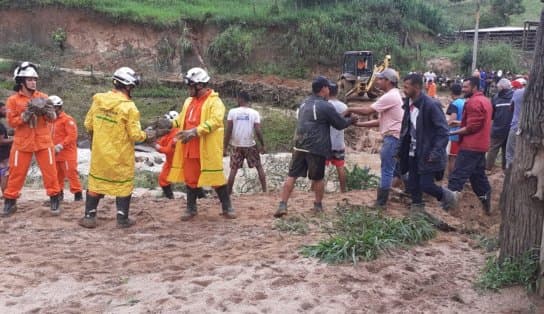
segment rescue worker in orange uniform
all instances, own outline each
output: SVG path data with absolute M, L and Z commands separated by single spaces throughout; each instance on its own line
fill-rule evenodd
M 37 67 L 29 62 L 23 62 L 14 71 L 15 84 L 14 89 L 16 93 L 9 97 L 6 103 L 8 124 L 15 130 L 9 163 L 10 173 L 4 195 L 4 203 L 3 216 L 10 216 L 17 210 L 16 201 L 25 182 L 26 177 L 33 155 L 35 158 L 42 173 L 43 184 L 50 199 L 50 208 L 52 213 L 56 215 L 60 214 L 60 188 L 58 184 L 55 162 L 55 152 L 51 134 L 52 128 L 52 123 L 56 118 L 54 111 L 48 111 L 44 113 L 33 112 L 28 105 L 31 100 L 37 98 L 47 99 L 47 95 L 36 89 L 38 77 Z
M 169 199 L 174 199 L 174 197 L 172 189 L 171 184 L 167 179 L 171 168 L 174 151 L 175 143 L 176 142 L 175 137 L 179 130 L 178 128 L 172 128 L 169 133 L 163 136 L 159 139 L 155 145 L 155 149 L 159 152 L 165 154 L 166 160 L 163 166 L 160 174 L 158 178 L 158 182 L 163 191 L 165 197 Z M 163 116 L 171 122 L 177 118 L 178 114 L 176 111 L 171 111 Z
M 63 187 L 65 178 L 69 180 L 70 192 L 74 194 L 74 201 L 82 201 L 82 186 L 80 182 L 77 167 L 77 143 L 78 131 L 76 123 L 74 119 L 63 111 L 63 102 L 61 98 L 53 94 L 49 99 L 53 104 L 57 118 L 54 123 L 53 134 L 53 140 L 56 156 L 55 154 L 58 181 L 61 192 L 61 200 L 64 199 Z
M 222 214 L 224 218 L 233 219 L 237 217 L 232 207 L 227 185 L 223 170 L 223 152 L 225 107 L 218 94 L 207 86 L 210 78 L 207 72 L 201 68 L 192 68 L 187 73 L 184 78 L 189 91 L 189 97 L 185 101 L 180 114 L 171 126 L 182 129 L 177 136 L 179 140 L 176 144 L 172 166 L 168 179 L 169 182 L 184 182 L 187 187 L 187 208 L 180 220 L 185 221 L 192 219 L 197 213 L 196 199 L 202 196 L 202 186 L 211 186 L 215 189 L 222 206 Z

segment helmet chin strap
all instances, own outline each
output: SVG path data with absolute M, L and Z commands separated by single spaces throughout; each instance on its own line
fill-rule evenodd
M 22 84 L 26 90 L 27 90 L 32 93 L 34 93 L 36 90 L 36 88 L 31 89 L 31 88 L 28 87 L 26 82 L 23 82 Z

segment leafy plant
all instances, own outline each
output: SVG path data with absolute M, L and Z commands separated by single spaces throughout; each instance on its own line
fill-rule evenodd
M 224 32 L 217 36 L 208 49 L 208 53 L 214 66 L 215 66 L 221 71 L 225 72 L 246 65 L 253 47 L 253 37 L 251 33 L 242 29 L 239 25 L 234 25 L 227 28 Z
M 346 185 L 348 190 L 364 190 L 378 187 L 379 177 L 371 173 L 369 167 L 365 167 L 361 168 L 356 165 L 350 170 L 346 168 Z
M 65 43 L 67 39 L 67 35 L 66 31 L 62 28 L 59 27 L 59 28 L 52 32 L 51 37 L 51 38 L 55 45 L 56 46 L 62 51 L 64 51 L 65 47 Z
M 421 243 L 434 237 L 436 232 L 433 226 L 426 220 L 420 216 L 411 216 L 400 219 L 385 216 L 378 212 L 372 212 L 361 206 L 345 205 L 337 208 L 338 217 L 328 230 L 330 237 L 321 241 L 317 244 L 304 246 L 301 252 L 308 257 L 315 257 L 329 263 L 337 263 L 347 261 L 356 263 L 360 260 L 370 261 L 377 258 L 381 252 L 398 247 L 404 247 Z
M 497 291 L 502 288 L 515 285 L 522 285 L 529 291 L 534 291 L 536 282 L 539 263 L 538 262 L 538 250 L 533 250 L 525 253 L 518 260 L 508 258 L 501 262 L 494 256 L 489 257 L 475 286 L 480 289 Z

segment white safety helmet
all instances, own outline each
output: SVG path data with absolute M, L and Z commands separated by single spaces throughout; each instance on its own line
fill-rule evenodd
M 178 116 L 179 115 L 177 111 L 170 111 L 164 115 L 165 118 L 171 121 L 175 120 Z
M 132 85 L 133 86 L 138 86 L 140 83 L 140 76 L 136 74 L 136 72 L 130 68 L 128 67 L 121 67 L 114 72 L 112 79 L 126 86 Z
M 189 69 L 187 73 L 184 77 L 184 80 L 185 84 L 196 83 L 208 83 L 210 79 L 210 77 L 207 72 L 203 69 L 199 67 L 195 67 L 190 69 Z
M 30 62 L 25 61 L 21 63 L 18 67 L 16 67 L 14 71 L 13 78 L 15 80 L 18 78 L 29 78 L 27 77 L 35 78 L 39 78 L 36 65 Z
M 52 102 L 53 106 L 63 106 L 63 101 L 60 97 L 55 95 L 52 95 L 47 98 Z

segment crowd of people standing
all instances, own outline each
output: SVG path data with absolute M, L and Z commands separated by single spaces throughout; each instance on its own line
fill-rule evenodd
M 56 215 L 60 214 L 64 183 L 67 178 L 75 202 L 84 201 L 84 215 L 78 223 L 85 228 L 96 228 L 99 201 L 106 195 L 115 196 L 118 226 L 124 228 L 135 224 L 129 215 L 134 182 L 134 147 L 136 142 L 147 142 L 166 155 L 166 161 L 158 178 L 158 184 L 167 198 L 173 199 L 172 183 L 184 183 L 187 190 L 187 203 L 180 220 L 192 220 L 197 214 L 197 199 L 204 197 L 203 187 L 213 187 L 221 203 L 221 215 L 232 220 L 237 217 L 230 197 L 236 174 L 246 160 L 249 167 L 256 167 L 263 191 L 267 190 L 265 173 L 259 156 L 266 151 L 260 124 L 261 120 L 259 112 L 250 107 L 250 95 L 243 90 L 237 95 L 238 107 L 229 111 L 224 125 L 225 107 L 218 93 L 209 87 L 210 75 L 203 68 L 192 68 L 183 77 L 190 94 L 179 111 L 170 111 L 158 120 L 155 127 L 142 130 L 139 111 L 132 98 L 132 92 L 140 83 L 140 76 L 132 68 L 122 67 L 113 72 L 111 91 L 95 94 L 85 118 L 84 126 L 91 139 L 91 160 L 85 199 L 77 170 L 77 123 L 63 109 L 63 100 L 57 95 L 48 96 L 37 89 L 38 69 L 33 63 L 23 62 L 14 71 L 14 92 L 0 108 L 0 116 L 5 116 L 14 133 L 12 137 L 3 125 L 0 129 L 0 179 L 4 200 L 3 217 L 16 213 L 17 204 L 32 158 L 36 160 L 41 172 L 51 212 Z M 318 76 L 311 82 L 312 93 L 298 108 L 293 152 L 286 179 L 280 194 L 280 201 L 274 217 L 287 215 L 287 204 L 298 177 L 309 177 L 315 197 L 313 211 L 323 212 L 325 166 L 332 164 L 337 169 L 341 193 L 346 191 L 344 128 L 351 127 L 378 128 L 384 140 L 380 153 L 381 178 L 373 207 L 386 208 L 394 177 L 402 177 L 412 200 L 411 209 L 424 209 L 423 192 L 439 201 L 444 210 L 455 208 L 467 179 L 486 213 L 491 213 L 491 189 L 486 172 L 492 170 L 500 150 L 503 170 L 513 162 L 513 151 L 526 80 L 522 78 L 511 81 L 503 77 L 497 82 L 498 92 L 490 100 L 483 94 L 480 73 L 451 86 L 451 102 L 445 110 L 436 96 L 435 76 L 412 73 L 401 79 L 396 69 L 388 68 L 376 75 L 376 85 L 384 94 L 369 106 L 349 107 L 337 98 L 338 86 L 326 77 Z M 231 145 L 230 174 L 227 181 L 223 172 L 223 156 L 227 154 Z M 447 167 L 448 182 L 443 187 L 436 183 L 445 177 Z M 361 120 L 365 117 L 378 116 L 374 119 Z

